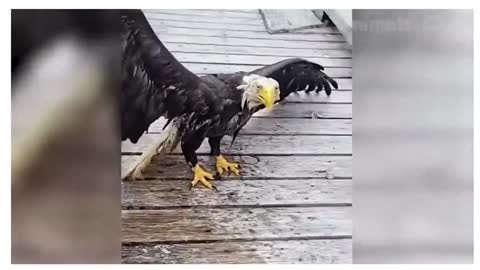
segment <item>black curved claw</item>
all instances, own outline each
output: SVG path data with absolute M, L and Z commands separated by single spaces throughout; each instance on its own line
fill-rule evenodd
M 212 187 L 216 192 L 220 192 L 219 191 L 216 186 L 212 185 Z

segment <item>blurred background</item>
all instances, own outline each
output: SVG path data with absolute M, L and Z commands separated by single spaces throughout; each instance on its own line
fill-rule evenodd
M 120 261 L 120 142 L 115 107 L 120 61 L 119 32 L 116 24 L 118 17 L 115 11 L 89 10 L 12 10 L 12 225 L 12 263 L 115 263 Z
M 353 143 L 354 162 L 353 263 L 473 263 L 473 10 L 353 10 L 353 98 L 354 102 Z
M 353 263 L 473 263 L 473 10 L 353 10 L 353 93 L 354 105 L 353 144 L 354 160 Z M 116 26 L 110 23 L 117 19 L 115 11 L 46 11 L 12 10 L 12 263 L 120 263 L 120 139 L 115 114 L 115 91 L 118 81 L 119 53 Z

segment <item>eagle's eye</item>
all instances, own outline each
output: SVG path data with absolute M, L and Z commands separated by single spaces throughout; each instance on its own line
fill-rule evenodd
M 257 85 L 257 89 L 261 89 L 261 85 Z

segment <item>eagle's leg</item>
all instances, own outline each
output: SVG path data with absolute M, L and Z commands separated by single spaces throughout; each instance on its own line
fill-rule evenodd
M 220 176 L 223 172 L 231 172 L 238 176 L 240 173 L 238 164 L 229 162 L 225 159 L 221 153 L 220 148 L 220 142 L 222 138 L 223 137 L 211 137 L 209 138 L 209 142 L 211 149 L 211 155 L 214 155 L 216 158 L 216 166 L 217 172 Z
M 199 182 L 203 184 L 206 188 L 212 189 L 212 188 L 216 189 L 216 187 L 211 184 L 208 180 L 213 180 L 214 178 L 212 174 L 207 171 L 203 170 L 198 163 L 197 156 L 195 152 L 198 149 L 202 142 L 204 137 L 202 136 L 197 137 L 191 136 L 190 138 L 182 142 L 182 151 L 186 160 L 192 169 L 193 175 L 193 179 L 191 183 L 191 188 L 195 186 Z

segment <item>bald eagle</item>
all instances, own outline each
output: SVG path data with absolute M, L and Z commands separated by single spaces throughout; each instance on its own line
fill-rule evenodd
M 225 135 L 233 136 L 232 144 L 239 131 L 249 120 L 254 113 L 265 108 L 269 109 L 276 103 L 282 100 L 293 92 L 301 90 L 318 92 L 324 90 L 329 96 L 333 87 L 338 88 L 337 82 L 323 72 L 324 68 L 319 64 L 297 58 L 287 59 L 269 66 L 248 72 L 239 72 L 231 74 L 213 74 L 199 77 L 188 70 L 169 52 L 156 35 L 142 12 L 138 10 L 127 10 L 121 15 L 123 41 L 121 111 L 121 123 L 122 139 L 136 143 L 152 122 L 163 116 L 168 120 L 156 143 L 143 153 L 139 160 L 122 178 L 138 179 L 143 177 L 141 172 L 148 166 L 154 154 L 172 151 L 179 143 L 185 158 L 193 173 L 192 188 L 199 182 L 209 188 L 215 188 L 209 181 L 215 177 L 199 165 L 195 151 L 199 148 L 204 139 L 207 138 L 211 147 L 211 154 L 216 157 L 216 168 L 218 173 L 231 172 L 239 176 L 239 165 L 229 162 L 221 155 L 220 142 Z

